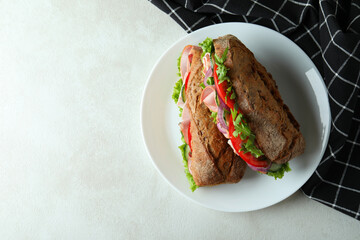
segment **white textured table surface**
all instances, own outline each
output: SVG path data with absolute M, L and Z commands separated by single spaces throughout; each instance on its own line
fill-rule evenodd
M 244 213 L 223 213 L 207 209 L 197 205 L 180 195 L 167 184 L 153 166 L 147 154 L 141 137 L 140 120 L 140 103 L 145 83 L 154 63 L 164 51 L 175 41 L 186 34 L 171 18 L 146 1 L 98 0 L 51 0 L 16 1 L 5 0 L 0 3 L 0 232 L 0 239 L 233 239 L 360 239 L 360 226 L 358 221 L 309 199 L 298 192 L 279 204 L 259 211 Z

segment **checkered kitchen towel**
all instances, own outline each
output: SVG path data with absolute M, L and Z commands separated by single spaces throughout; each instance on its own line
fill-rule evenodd
M 328 89 L 328 93 L 332 115 L 332 124 L 329 142 L 324 156 L 314 174 L 302 188 L 306 196 L 360 220 L 360 82 L 360 0 L 322 0 L 318 1 L 308 0 L 242 0 L 149 0 L 155 5 L 169 15 L 189 33 L 197 29 L 213 24 L 225 22 L 245 22 L 259 24 L 277 31 L 291 39 L 307 53 L 321 73 Z

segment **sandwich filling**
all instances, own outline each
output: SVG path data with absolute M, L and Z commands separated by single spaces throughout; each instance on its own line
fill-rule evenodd
M 275 179 L 283 177 L 284 173 L 291 170 L 288 163 L 280 164 L 272 163 L 257 146 L 256 141 L 256 137 L 252 132 L 247 122 L 246 118 L 239 108 L 236 102 L 237 97 L 227 73 L 230 70 L 223 64 L 226 60 L 229 48 L 226 48 L 221 57 L 217 56 L 214 49 L 213 40 L 208 38 L 199 44 L 203 50 L 202 56 L 204 80 L 201 86 L 203 89 L 201 99 L 212 113 L 211 115 L 219 130 L 228 140 L 229 145 L 233 148 L 234 152 L 238 155 L 254 170 L 267 175 L 275 177 Z
M 192 46 L 189 45 L 185 47 L 181 55 L 178 59 L 177 63 L 178 67 L 178 75 L 180 78 L 176 83 L 174 87 L 172 97 L 174 101 L 178 106 L 180 111 L 179 116 L 183 119 L 179 124 L 181 131 L 182 136 L 181 139 L 183 143 L 179 148 L 182 154 L 184 169 L 187 178 L 190 185 L 190 189 L 194 192 L 198 187 L 195 182 L 193 178 L 192 174 L 190 170 L 191 160 L 191 137 L 190 126 L 191 128 L 190 119 L 190 114 L 186 104 L 186 98 L 185 94 L 190 74 L 190 68 L 192 57 L 190 53 Z

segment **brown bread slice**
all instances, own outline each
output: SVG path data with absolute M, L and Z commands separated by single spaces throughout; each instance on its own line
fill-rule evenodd
M 190 168 L 192 174 L 195 182 L 198 186 L 202 186 L 215 185 L 225 183 L 234 183 L 239 182 L 245 173 L 246 163 L 234 153 L 231 147 L 227 144 L 227 140 L 217 128 L 216 124 L 212 120 L 210 116 L 211 114 L 210 110 L 201 101 L 201 97 L 202 89 L 200 85 L 203 81 L 201 56 L 202 50 L 198 47 L 194 47 L 191 51 L 192 56 L 191 72 L 186 93 L 186 103 L 189 108 L 191 117 L 191 125 L 190 130 L 192 137 L 191 145 L 192 147 L 192 154 Z
M 305 148 L 305 141 L 299 129 L 300 127 L 288 107 L 284 104 L 277 87 L 276 83 L 272 77 L 260 63 L 255 58 L 252 52 L 234 36 L 230 35 L 226 35 L 214 40 L 215 53 L 220 57 L 228 46 L 229 50 L 224 65 L 229 68 L 228 75 L 232 83 L 237 97 L 236 101 L 240 109 L 244 114 L 252 131 L 256 136 L 256 144 L 263 152 L 265 156 L 273 162 L 280 163 L 284 163 L 297 156 L 303 153 Z

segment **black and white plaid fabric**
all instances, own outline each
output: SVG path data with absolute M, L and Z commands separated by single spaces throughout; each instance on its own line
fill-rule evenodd
M 314 174 L 302 188 L 306 196 L 360 220 L 360 90 L 360 0 L 275 0 L 271 1 L 263 0 L 175 0 L 149 0 L 155 5 L 169 15 L 189 33 L 200 28 L 217 23 L 228 22 L 245 22 L 259 24 L 277 31 L 291 39 L 307 53 L 321 73 L 328 89 L 332 118 L 332 124 L 329 142 L 324 156 Z

